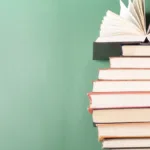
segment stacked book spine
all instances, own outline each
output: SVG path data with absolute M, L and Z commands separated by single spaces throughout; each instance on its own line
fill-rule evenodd
M 93 82 L 93 88 L 92 92 L 88 93 L 89 101 L 89 106 L 88 110 L 92 115 L 93 122 L 95 126 L 98 130 L 98 140 L 102 142 L 102 148 L 107 149 L 146 149 L 144 148 L 150 149 L 150 59 L 149 55 L 150 47 L 149 45 L 144 46 L 138 45 L 133 46 L 125 46 L 121 48 L 125 56 L 117 57 L 110 57 L 110 68 L 106 69 L 100 69 L 98 75 L 98 79 Z

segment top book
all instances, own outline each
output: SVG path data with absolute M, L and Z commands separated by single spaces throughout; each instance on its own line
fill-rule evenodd
M 95 42 L 139 42 L 150 41 L 150 25 L 147 30 L 146 27 L 146 23 L 145 4 L 145 0 L 132 0 L 134 1 L 129 0 L 128 5 L 128 7 L 126 7 L 124 3 L 120 0 L 120 15 L 118 15 L 109 10 L 107 11 L 106 15 L 103 19 L 102 23 L 100 27 L 100 35 Z

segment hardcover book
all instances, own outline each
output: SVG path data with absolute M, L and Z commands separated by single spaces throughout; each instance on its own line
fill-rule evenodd
M 124 123 L 120 124 L 99 124 L 97 125 L 98 131 L 98 137 L 99 141 L 102 141 L 106 139 L 116 139 L 133 138 L 150 138 L 150 123 Z
M 113 68 L 123 68 L 121 69 L 126 68 L 148 68 L 149 70 L 150 66 L 150 57 L 111 57 L 110 60 L 110 67 Z
M 99 70 L 98 79 L 102 81 L 103 80 L 113 80 L 111 81 L 116 80 L 150 80 L 150 69 L 148 68 L 110 68 L 106 69 L 101 69 Z M 118 66 L 120 65 L 118 61 Z
M 130 56 L 135 57 L 133 56 L 137 57 L 141 56 L 146 57 L 150 56 L 150 45 L 125 45 L 123 46 L 122 47 L 122 56 Z
M 106 124 L 123 123 L 138 123 L 142 122 L 143 123 L 150 122 L 150 108 L 129 108 L 125 109 L 105 109 L 93 110 L 92 116 L 93 120 L 93 123 L 96 124 Z
M 101 109 L 118 108 L 145 108 L 150 107 L 150 91 L 148 92 L 93 92 L 88 94 L 90 102 L 90 108 L 95 109 Z
M 132 139 L 107 139 L 102 142 L 102 144 L 103 148 L 112 149 L 116 148 L 116 149 L 120 148 L 124 149 L 126 148 L 130 149 L 134 148 L 138 150 L 138 149 L 142 147 L 145 148 L 150 148 L 150 138 L 140 138 L 138 139 L 134 138 Z
M 131 92 L 136 91 L 134 92 L 150 91 L 150 80 L 98 80 L 93 82 L 93 92 Z

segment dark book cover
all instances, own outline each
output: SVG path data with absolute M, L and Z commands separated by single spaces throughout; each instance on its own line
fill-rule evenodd
M 105 60 L 109 59 L 109 57 L 121 56 L 122 55 L 121 44 L 119 43 L 100 43 L 94 42 L 93 45 L 93 60 Z
M 148 45 L 150 44 L 145 41 L 144 43 L 136 42 L 120 43 L 122 42 L 102 42 L 104 43 L 94 42 L 93 45 L 93 60 L 108 60 L 110 56 L 111 57 L 117 57 L 122 56 L 122 46 L 125 45 Z

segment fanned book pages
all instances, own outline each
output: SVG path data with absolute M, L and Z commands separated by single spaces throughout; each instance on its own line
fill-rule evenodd
M 150 28 L 149 26 L 147 30 L 146 27 L 146 23 L 145 4 L 145 0 L 132 0 L 134 1 L 129 0 L 128 7 L 126 7 L 124 3 L 120 0 L 120 15 L 116 14 L 113 12 L 109 10 L 107 11 L 106 15 L 103 19 L 102 23 L 100 26 L 100 35 L 95 42 L 143 42 L 146 40 L 150 41 Z

